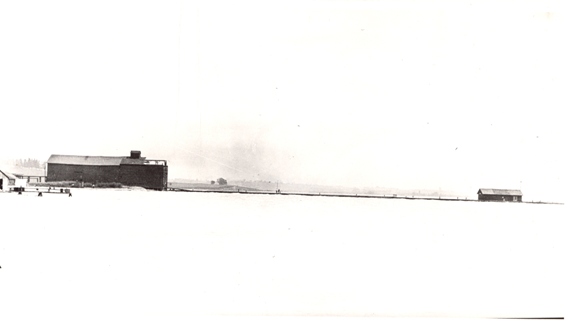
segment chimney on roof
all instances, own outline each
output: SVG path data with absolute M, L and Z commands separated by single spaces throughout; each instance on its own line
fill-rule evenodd
M 130 156 L 131 159 L 139 159 L 141 156 L 141 151 L 132 150 Z

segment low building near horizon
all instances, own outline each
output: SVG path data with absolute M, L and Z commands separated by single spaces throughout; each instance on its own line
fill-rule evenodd
M 130 156 L 88 156 L 66 155 L 51 155 L 47 163 L 47 182 L 62 181 L 76 181 L 80 183 L 118 183 L 128 186 L 136 186 L 164 191 L 167 187 L 168 177 L 168 168 L 166 160 L 151 160 L 141 156 L 141 151 L 131 151 Z
M 46 182 L 46 173 L 45 169 L 39 168 L 35 168 L 19 166 L 8 166 L 5 170 L 12 174 L 20 179 L 25 179 L 27 183 Z
M 477 191 L 479 201 L 495 201 L 522 202 L 522 198 L 523 194 L 522 194 L 521 190 L 511 189 L 496 189 L 482 188 Z

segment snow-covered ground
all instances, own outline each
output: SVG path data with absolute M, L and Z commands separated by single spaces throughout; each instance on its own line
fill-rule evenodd
M 561 293 L 567 270 L 566 205 L 426 201 L 420 200 L 362 199 L 290 196 L 110 190 L 97 189 L 74 189 L 73 196 L 0 193 L 0 318 L 5 321 L 57 320 L 62 321 L 163 321 L 186 320 L 194 316 L 300 315 L 361 316 L 563 316 L 564 300 Z

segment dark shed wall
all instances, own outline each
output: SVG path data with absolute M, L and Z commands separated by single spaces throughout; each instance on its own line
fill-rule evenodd
M 513 197 L 515 196 L 508 195 L 490 195 L 478 194 L 478 200 L 483 201 L 514 201 Z M 517 197 L 517 201 L 520 202 L 522 201 L 522 196 L 516 196 L 514 197 Z
M 118 182 L 125 185 L 132 186 L 138 186 L 146 188 L 158 189 L 162 190 L 167 188 L 168 167 L 161 165 L 151 165 L 137 164 L 133 165 L 125 164 L 117 166 L 72 165 L 60 164 L 48 164 L 48 168 L 47 181 L 79 181 L 95 183 L 98 182 Z
M 105 166 L 83 165 L 50 164 L 48 164 L 48 170 L 47 181 L 79 181 L 96 183 L 94 182 L 118 182 L 119 176 L 119 166 Z
M 164 190 L 167 186 L 167 166 L 159 165 L 134 165 L 122 164 L 120 167 L 120 177 L 119 182 L 126 185 Z

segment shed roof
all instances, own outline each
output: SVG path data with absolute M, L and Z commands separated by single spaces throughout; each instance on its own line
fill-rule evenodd
M 31 168 L 19 166 L 9 166 L 4 169 L 17 176 L 21 176 L 28 177 L 26 176 L 35 177 L 40 177 L 45 176 L 45 170 L 41 168 Z
M 145 162 L 146 157 L 134 158 L 127 158 L 127 157 L 122 159 L 121 164 L 134 164 L 138 165 L 146 163 Z
M 10 173 L 2 171 L 1 169 L 0 172 L 1 174 L 9 179 L 16 180 L 14 179 L 18 179 L 17 177 Z
M 119 166 L 121 162 L 125 157 L 118 157 L 96 156 L 85 156 L 63 155 L 51 155 L 48 160 L 48 164 L 56 164 L 79 165 L 83 165 L 106 166 Z
M 478 190 L 478 194 L 489 195 L 504 195 L 517 196 L 521 196 L 523 195 L 521 191 L 520 190 L 510 189 L 496 189 L 482 188 Z

